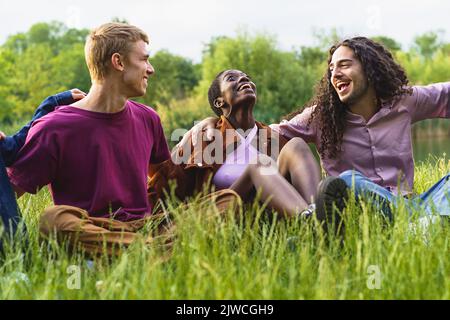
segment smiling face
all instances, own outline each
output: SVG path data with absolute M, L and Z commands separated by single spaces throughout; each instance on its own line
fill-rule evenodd
M 255 104 L 257 95 L 256 90 L 256 86 L 251 80 L 249 76 L 241 71 L 237 70 L 226 70 L 220 77 L 219 82 L 220 86 L 221 96 L 216 99 L 215 106 L 220 108 L 228 106 L 235 106 L 243 104 Z
M 153 74 L 155 70 L 149 61 L 149 55 L 146 43 L 141 40 L 132 45 L 124 60 L 123 80 L 128 96 L 133 97 L 141 96 L 145 95 L 148 83 L 149 76 Z
M 345 46 L 341 46 L 336 49 L 332 56 L 329 66 L 331 74 L 330 80 L 340 99 L 344 104 L 351 105 L 357 102 L 368 93 L 369 85 L 368 81 L 361 63 L 354 54 L 353 50 Z

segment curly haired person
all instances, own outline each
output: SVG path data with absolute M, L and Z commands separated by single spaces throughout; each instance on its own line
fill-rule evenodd
M 425 86 L 410 86 L 405 71 L 394 59 L 391 53 L 382 45 L 366 37 L 354 37 L 343 41 L 331 47 L 329 51 L 327 69 L 317 88 L 316 93 L 306 108 L 293 113 L 285 121 L 269 126 L 288 140 L 297 137 L 315 145 L 319 152 L 322 166 L 328 176 L 319 185 L 316 197 L 316 216 L 322 220 L 328 220 L 334 203 L 341 211 L 344 207 L 348 188 L 353 188 L 356 196 L 369 196 L 374 198 L 380 210 L 386 216 L 392 219 L 391 204 L 396 206 L 400 199 L 404 197 L 407 209 L 421 208 L 429 215 L 436 214 L 448 216 L 450 212 L 450 174 L 445 176 L 424 194 L 413 195 L 414 167 L 411 134 L 411 126 L 418 121 L 435 118 L 450 118 L 450 82 L 438 83 Z M 199 123 L 192 131 L 212 128 L 212 120 L 208 118 Z

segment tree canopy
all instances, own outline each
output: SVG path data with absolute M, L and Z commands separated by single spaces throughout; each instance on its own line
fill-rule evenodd
M 315 85 L 326 70 L 327 48 L 339 39 L 338 32 L 332 29 L 328 34 L 322 30 L 315 31 L 317 46 L 300 46 L 289 51 L 281 50 L 274 35 L 262 33 L 251 34 L 244 30 L 239 30 L 234 37 L 215 36 L 205 45 L 201 62 L 196 64 L 189 59 L 173 54 L 165 49 L 157 52 L 149 58 L 156 71 L 149 83 L 147 94 L 138 100 L 156 108 L 163 119 L 165 128 L 169 132 L 176 128 L 187 128 L 193 125 L 193 121 L 212 114 L 207 101 L 207 91 L 217 73 L 226 69 L 239 69 L 250 75 L 257 86 L 258 100 L 255 113 L 258 120 L 269 123 L 278 120 L 283 116 L 303 106 L 312 96 Z M 76 88 L 86 91 L 90 88 L 90 79 L 84 57 L 84 45 L 88 30 L 68 28 L 63 23 L 55 21 L 48 23 L 44 22 L 35 24 L 26 32 L 12 35 L 0 47 L 0 122 L 5 125 L 17 122 L 25 122 L 45 97 L 67 89 Z M 395 39 L 380 35 L 372 38 L 382 43 L 391 50 L 396 58 L 405 68 L 412 84 L 423 84 L 449 80 L 450 70 L 450 44 L 442 41 L 442 31 L 431 31 L 415 37 L 413 46 L 406 52 Z M 118 21 L 127 21 L 114 18 Z

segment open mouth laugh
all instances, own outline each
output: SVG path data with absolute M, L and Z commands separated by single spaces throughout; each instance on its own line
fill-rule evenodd
M 238 91 L 243 91 L 249 89 L 253 91 L 254 91 L 252 86 L 248 83 L 245 83 L 243 84 L 238 87 Z
M 350 82 L 338 82 L 336 86 L 338 93 L 342 93 L 346 92 L 350 85 Z

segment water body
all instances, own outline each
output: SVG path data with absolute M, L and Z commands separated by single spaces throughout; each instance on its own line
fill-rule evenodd
M 430 154 L 438 157 L 442 157 L 445 152 L 446 156 L 446 160 L 450 158 L 450 136 L 448 137 L 436 137 L 424 139 L 418 139 L 413 141 L 414 160 L 417 162 L 426 160 Z

